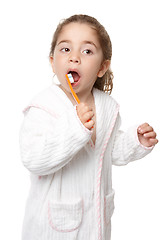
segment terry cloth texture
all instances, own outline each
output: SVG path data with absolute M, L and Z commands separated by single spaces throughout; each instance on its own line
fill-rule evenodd
M 145 148 L 139 143 L 137 135 L 137 126 L 130 128 L 126 133 L 119 130 L 120 124 L 119 107 L 115 100 L 110 96 L 96 89 L 93 89 L 96 109 L 96 143 L 94 145 L 91 139 L 92 132 L 85 128 L 79 119 L 75 108 L 62 90 L 57 85 L 53 85 L 37 95 L 25 110 L 25 115 L 20 134 L 20 145 L 22 161 L 24 165 L 31 173 L 31 187 L 26 207 L 25 216 L 23 226 L 22 240 L 106 240 L 110 240 L 111 232 L 111 219 L 114 209 L 114 191 L 112 188 L 112 164 L 117 165 L 124 165 L 132 161 L 142 158 L 151 151 L 151 148 Z

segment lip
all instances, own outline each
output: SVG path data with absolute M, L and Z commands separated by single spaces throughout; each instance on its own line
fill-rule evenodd
M 80 82 L 80 77 L 78 81 L 71 84 L 73 88 L 77 87 L 78 86 Z
M 80 78 L 81 76 L 81 75 L 78 69 L 68 69 L 67 72 L 67 74 L 72 71 L 73 72 L 77 72 Z

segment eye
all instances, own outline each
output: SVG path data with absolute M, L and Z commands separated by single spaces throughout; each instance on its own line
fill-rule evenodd
M 90 49 L 86 49 L 82 52 L 87 55 L 91 55 L 93 53 Z
M 70 49 L 68 48 L 62 48 L 61 51 L 64 52 L 70 52 Z

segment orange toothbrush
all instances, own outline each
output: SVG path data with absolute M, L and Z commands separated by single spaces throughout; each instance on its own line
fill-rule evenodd
M 73 97 L 77 103 L 78 104 L 80 104 L 80 101 L 77 95 L 74 91 L 72 87 L 71 83 L 74 83 L 74 78 L 73 80 L 72 74 L 68 73 L 70 74 L 67 74 L 65 75 L 69 86 Z
M 74 91 L 72 87 L 71 83 L 74 83 L 74 80 L 71 73 L 65 75 L 68 83 L 73 97 L 77 103 L 78 104 L 80 104 L 80 101 L 77 95 Z M 88 122 L 91 120 L 86 121 Z M 92 128 L 93 130 L 93 127 Z

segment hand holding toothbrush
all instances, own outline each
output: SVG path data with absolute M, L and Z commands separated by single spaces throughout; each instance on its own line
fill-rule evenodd
M 93 119 L 92 119 L 94 115 L 94 113 L 92 109 L 93 108 L 90 108 L 87 104 L 83 103 L 81 103 L 76 106 L 77 112 L 77 114 L 80 120 L 85 127 L 90 130 L 93 128 L 95 123 Z
M 74 80 L 71 73 L 67 74 L 66 73 L 66 78 L 71 91 L 73 97 L 75 101 L 78 105 L 76 106 L 77 112 L 77 114 L 80 120 L 85 127 L 90 130 L 94 128 L 93 127 L 95 123 L 92 118 L 93 118 L 94 114 L 93 110 L 86 104 L 85 103 L 81 103 L 78 97 L 74 91 L 72 87 L 71 83 L 74 83 Z

